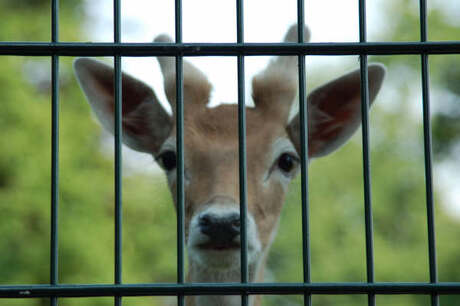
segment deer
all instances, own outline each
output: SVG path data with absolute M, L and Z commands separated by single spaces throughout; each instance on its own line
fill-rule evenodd
M 188 260 L 187 282 L 240 282 L 240 236 L 241 232 L 239 202 L 238 113 L 236 104 L 222 104 L 216 107 L 208 107 L 212 86 L 205 74 L 185 59 L 183 65 L 184 140 L 185 238 Z M 248 282 L 263 282 L 268 251 L 276 233 L 288 185 L 296 176 L 300 167 L 301 146 L 299 114 L 290 114 L 294 104 L 298 99 L 298 56 L 279 56 L 272 59 L 264 70 L 255 75 L 252 80 L 253 107 L 246 106 L 247 172 L 247 245 Z M 176 105 L 176 82 L 175 57 L 157 57 L 164 80 L 164 91 L 174 114 L 169 114 L 162 106 L 153 90 L 147 85 L 126 73 L 122 73 L 122 140 L 125 145 L 137 151 L 152 155 L 166 175 L 175 208 L 177 209 L 176 187 L 177 183 L 176 173 L 177 161 L 175 109 Z M 343 145 L 361 125 L 361 112 L 360 73 L 359 69 L 343 75 L 313 90 L 307 97 L 308 108 L 308 161 L 328 155 Z M 78 81 L 94 113 L 104 128 L 113 133 L 114 127 L 114 69 L 108 64 L 89 58 L 79 58 L 74 61 L 74 70 Z M 186 306 L 228 306 L 241 305 L 241 298 L 237 296 L 186 296 Z M 381 63 L 368 64 L 369 105 L 373 102 L 382 85 L 386 69 Z M 297 42 L 297 26 L 293 25 L 287 32 L 284 42 Z M 153 42 L 164 43 L 173 42 L 164 34 L 157 37 Z M 250 306 L 260 306 L 260 299 L 259 295 L 249 300 Z M 304 42 L 309 41 L 310 35 L 309 29 L 304 27 Z

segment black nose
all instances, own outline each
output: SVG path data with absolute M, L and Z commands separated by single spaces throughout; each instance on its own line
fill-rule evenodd
M 240 217 L 239 213 L 233 213 L 225 215 L 220 216 L 213 214 L 205 213 L 200 216 L 199 220 L 199 224 L 201 232 L 209 237 L 209 244 L 219 247 L 228 247 L 233 246 L 234 242 L 233 241 L 236 236 L 240 234 Z

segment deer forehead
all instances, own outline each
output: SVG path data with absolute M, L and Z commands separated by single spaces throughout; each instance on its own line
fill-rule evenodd
M 239 138 L 238 123 L 238 108 L 234 105 L 223 105 L 216 108 L 206 108 L 204 111 L 186 116 L 184 122 L 184 142 L 187 160 L 187 155 L 192 159 L 196 159 L 195 163 L 205 162 L 205 160 L 214 160 L 217 164 L 212 166 L 217 167 L 219 163 L 231 163 L 238 162 Z M 279 142 L 279 139 L 288 139 L 286 129 L 284 123 L 262 114 L 255 109 L 251 108 L 246 108 L 246 146 L 248 165 L 269 160 L 274 150 L 274 145 Z

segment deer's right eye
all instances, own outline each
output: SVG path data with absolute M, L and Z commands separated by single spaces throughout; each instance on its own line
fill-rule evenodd
M 284 153 L 278 158 L 277 163 L 278 168 L 286 175 L 291 175 L 293 171 L 297 166 L 299 162 L 299 159 L 291 153 Z
M 161 165 L 166 171 L 170 171 L 176 168 L 177 163 L 176 158 L 176 154 L 174 151 L 170 151 L 170 150 L 164 152 L 157 157 L 157 159 Z

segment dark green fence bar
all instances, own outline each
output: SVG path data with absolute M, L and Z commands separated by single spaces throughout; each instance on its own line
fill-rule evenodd
M 432 147 L 430 115 L 430 104 L 429 81 L 428 54 L 422 54 L 421 57 L 422 79 L 422 92 L 423 114 L 424 146 L 425 168 L 425 181 L 426 199 L 427 215 L 428 237 L 429 267 L 430 282 L 434 284 L 438 282 L 436 256 L 434 209 L 433 184 L 432 179 Z M 420 24 L 421 42 L 427 42 L 427 5 L 425 0 L 420 0 Z M 439 306 L 439 298 L 437 294 L 431 294 L 431 306 Z
M 362 142 L 363 164 L 364 196 L 365 220 L 366 259 L 366 267 L 367 281 L 370 285 L 375 282 L 374 269 L 373 229 L 372 214 L 371 189 L 370 162 L 369 115 L 369 102 L 368 79 L 368 69 L 367 54 L 361 54 L 360 57 L 361 91 L 362 129 Z M 359 0 L 359 39 L 360 43 L 365 43 L 367 39 L 366 20 L 366 4 L 365 0 Z M 368 293 L 368 306 L 376 306 L 375 293 Z
M 52 141 L 51 156 L 51 223 L 50 252 L 50 285 L 57 285 L 58 281 L 58 216 L 59 194 L 59 57 L 56 55 L 52 55 L 51 72 L 52 91 L 51 93 L 52 97 L 51 122 L 52 128 L 51 143 Z M 51 41 L 54 43 L 58 42 L 59 38 L 58 15 L 59 4 L 58 0 L 53 0 L 51 4 L 51 14 L 52 18 L 51 27 Z M 52 297 L 50 300 L 50 306 L 57 306 L 58 302 L 56 297 Z
M 460 54 L 460 41 L 447 41 L 437 42 L 431 41 L 429 42 L 390 42 L 342 43 L 246 43 L 242 44 L 234 43 L 179 43 L 175 44 L 157 43 L 68 43 L 61 42 L 57 43 L 27 42 L 0 42 L 0 55 L 35 56 L 50 56 L 54 55 L 65 56 L 112 56 L 116 55 L 138 57 L 161 56 L 223 56 L 254 55 L 262 56 L 275 55 L 297 55 L 301 54 L 316 55 L 356 55 L 365 54 L 369 55 L 430 54 Z
M 306 86 L 305 55 L 301 54 L 298 57 L 298 71 L 299 93 L 299 107 L 301 147 L 301 184 L 302 232 L 303 280 L 305 284 L 309 284 L 311 281 L 310 237 L 309 222 L 309 206 L 308 183 L 308 111 L 308 107 L 306 95 Z M 305 24 L 304 9 L 304 0 L 297 0 L 297 21 L 298 43 L 304 43 L 304 28 Z M 312 303 L 311 294 L 304 294 L 304 306 L 311 306 Z
M 256 294 L 273 295 L 313 294 L 330 295 L 348 295 L 365 294 L 394 295 L 408 294 L 415 295 L 429 295 L 434 294 L 447 295 L 460 293 L 460 282 L 453 283 L 439 282 L 435 284 L 431 283 L 346 283 L 341 283 L 249 283 L 245 284 L 237 283 L 219 283 L 153 284 L 94 285 L 61 285 L 57 286 L 45 285 L 36 285 L 0 286 L 0 298 L 32 298 L 55 297 L 100 297 L 123 296 L 153 296 L 202 295 L 240 295 L 245 294 L 252 295 Z
M 248 262 L 247 253 L 248 249 L 247 234 L 247 181 L 246 140 L 246 113 L 245 90 L 245 80 L 244 57 L 243 55 L 238 55 L 237 60 L 238 101 L 238 124 L 239 146 L 239 178 L 240 212 L 240 223 L 241 229 L 240 236 L 241 250 L 240 254 L 241 260 L 240 266 L 241 274 L 241 283 L 244 284 L 248 283 Z M 236 8 L 237 44 L 244 44 L 244 27 L 243 0 L 236 0 Z M 241 294 L 242 306 L 248 306 L 248 298 L 247 294 Z
M 115 273 L 114 278 L 117 285 L 122 284 L 122 85 L 121 62 L 121 56 L 117 54 L 114 58 L 114 88 L 115 106 L 114 135 L 115 157 L 115 175 L 114 179 L 115 193 Z M 114 43 L 121 43 L 121 21 L 120 0 L 114 0 L 113 4 L 114 18 Z M 122 306 L 122 300 L 121 296 L 115 296 L 114 303 L 115 306 Z
M 375 279 L 374 272 L 374 255 L 373 232 L 372 202 L 371 199 L 371 178 L 370 169 L 369 118 L 368 114 L 369 112 L 368 75 L 367 57 L 362 55 L 361 54 L 360 59 L 362 110 L 362 130 L 363 164 L 364 197 L 365 229 L 366 251 L 366 274 L 368 283 L 374 283 Z M 375 305 L 375 295 L 371 294 L 370 293 L 368 303 L 370 305 Z
M 176 136 L 177 158 L 177 214 L 177 284 L 184 284 L 185 280 L 184 271 L 184 257 L 185 233 L 184 229 L 185 205 L 184 172 L 184 114 L 183 91 L 183 59 L 182 54 L 177 54 L 176 57 Z M 175 40 L 176 44 L 182 43 L 182 0 L 175 0 Z M 183 306 L 185 303 L 184 295 L 182 294 L 177 295 L 178 302 L 178 306 Z

